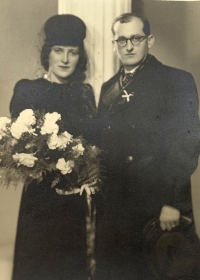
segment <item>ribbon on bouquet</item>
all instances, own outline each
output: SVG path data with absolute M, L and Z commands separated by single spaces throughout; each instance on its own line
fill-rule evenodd
M 70 190 L 66 190 L 55 188 L 56 192 L 60 195 L 67 195 L 76 194 L 80 193 L 81 196 L 84 191 L 86 192 L 86 202 L 87 206 L 86 217 L 86 234 L 87 254 L 87 265 L 88 271 L 90 276 L 93 276 L 96 268 L 95 253 L 95 247 L 96 227 L 96 206 L 91 195 L 94 194 L 99 191 L 99 187 L 97 185 L 98 180 L 93 180 L 95 181 L 89 184 L 84 184 L 79 188 L 71 188 Z
M 86 216 L 86 232 L 87 252 L 87 265 L 89 274 L 92 276 L 94 275 L 96 267 L 95 252 L 95 248 L 96 228 L 96 206 L 90 195 L 86 194 L 86 198 L 88 210 Z

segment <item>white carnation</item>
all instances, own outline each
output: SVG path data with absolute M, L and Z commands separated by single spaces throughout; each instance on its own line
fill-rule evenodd
M 74 161 L 70 160 L 66 162 L 64 158 L 60 158 L 57 163 L 56 166 L 56 168 L 60 170 L 63 175 L 68 174 L 66 173 L 71 173 L 72 171 L 73 166 L 74 168 Z
M 53 149 L 52 150 L 56 149 L 58 145 L 59 139 L 56 133 L 55 135 L 54 132 L 50 137 L 47 142 L 49 149 Z
M 59 130 L 59 128 L 57 124 L 55 123 L 50 122 L 52 121 L 45 121 L 43 127 L 42 125 L 40 133 L 43 135 L 48 134 L 53 134 L 51 133 L 56 134 L 57 134 Z
M 23 165 L 29 167 L 33 167 L 35 165 L 35 161 L 39 160 L 38 159 L 37 157 L 33 156 L 33 154 L 19 153 L 17 153 L 13 155 L 13 160 L 19 164 L 17 165 Z
M 8 126 L 11 122 L 11 119 L 7 117 L 0 117 L 0 130 L 6 130 L 7 128 L 7 124 Z
M 22 135 L 22 134 L 26 132 L 30 134 L 34 134 L 35 130 L 31 126 L 27 126 L 27 125 L 21 122 L 15 121 L 17 122 L 12 123 L 10 131 L 13 137 L 17 139 L 20 139 Z
M 68 144 L 71 143 L 73 138 L 71 134 L 70 134 L 66 131 L 64 132 L 60 135 L 58 136 L 58 140 L 57 147 L 60 149 L 65 149 Z
M 20 123 L 21 123 L 29 127 L 35 124 L 36 123 L 36 119 L 34 113 L 32 109 L 26 109 L 22 111 L 17 119 L 17 122 Z
M 49 134 L 53 134 L 51 133 L 57 134 L 59 130 L 59 126 L 56 123 L 57 121 L 61 119 L 61 115 L 56 112 L 52 112 L 54 113 L 49 113 L 45 114 L 44 121 L 44 123 L 42 127 L 41 128 L 40 134 L 41 133 L 42 135 Z
M 2 137 L 6 135 L 6 132 L 8 128 L 8 126 L 11 122 L 11 119 L 7 117 L 1 117 L 0 120 L 0 139 L 2 139 Z
M 57 148 L 61 150 L 64 150 L 69 143 L 72 142 L 72 135 L 65 131 L 65 132 L 61 134 L 58 136 L 57 134 L 53 133 L 52 134 L 48 140 L 47 143 L 49 148 L 51 149 L 55 149 Z
M 25 124 L 21 123 L 14 122 L 11 126 L 11 129 L 10 130 L 13 137 L 17 139 L 20 139 L 23 133 L 28 131 L 28 127 Z
M 32 109 L 27 109 L 23 111 L 22 111 L 17 119 L 13 124 L 12 122 L 11 128 L 10 130 L 13 137 L 17 139 L 20 139 L 22 135 L 22 134 L 26 132 L 30 134 L 34 134 L 35 130 L 36 129 L 32 127 L 36 122 L 36 117 L 35 119 L 34 113 Z
M 55 112 L 51 113 L 49 113 L 45 114 L 45 120 L 48 121 L 55 123 L 56 122 L 61 119 L 61 115 L 59 113 Z
M 74 150 L 75 156 L 76 158 L 80 156 L 81 155 L 83 155 L 85 149 L 81 143 L 80 143 L 75 146 L 71 148 Z

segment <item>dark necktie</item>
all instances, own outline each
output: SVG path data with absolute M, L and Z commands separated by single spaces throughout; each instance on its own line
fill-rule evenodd
M 143 61 L 141 65 L 132 73 L 128 73 L 124 75 L 124 69 L 122 65 L 121 70 L 121 76 L 122 78 L 121 83 L 124 88 L 132 79 L 134 75 L 142 70 L 143 68 L 153 57 L 152 55 L 148 54 L 147 58 Z
M 126 74 L 125 74 L 124 78 L 122 80 L 122 86 L 125 87 L 132 79 L 134 75 L 134 73 L 128 73 Z

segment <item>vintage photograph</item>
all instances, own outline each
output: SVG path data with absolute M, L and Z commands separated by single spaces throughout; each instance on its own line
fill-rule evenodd
M 199 96 L 200 92 L 200 1 L 107 0 L 14 0 L 8 0 L 0 2 L 0 35 L 2 39 L 0 46 L 0 240 L 0 280 L 200 280 L 200 166 L 199 162 L 200 146 Z

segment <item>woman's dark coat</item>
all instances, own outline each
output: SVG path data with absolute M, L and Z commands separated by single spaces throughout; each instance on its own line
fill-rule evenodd
M 86 232 L 86 216 L 87 206 L 85 197 L 79 194 L 67 195 L 58 195 L 55 189 L 51 187 L 53 176 L 49 175 L 44 177 L 43 181 L 38 183 L 34 180 L 23 190 L 20 208 L 15 248 L 13 275 L 13 280 L 84 280 L 88 279 Z M 95 102 L 93 92 L 90 85 L 81 83 L 69 84 L 62 84 L 52 83 L 41 78 L 36 80 L 21 80 L 16 84 L 10 106 L 11 115 L 16 118 L 22 110 L 27 109 L 39 110 L 48 113 L 57 112 L 61 114 L 63 129 L 67 131 L 75 137 L 85 133 L 87 126 L 95 112 Z M 63 178 L 56 187 L 61 189 L 66 187 L 67 183 Z

